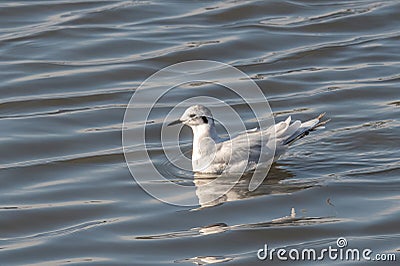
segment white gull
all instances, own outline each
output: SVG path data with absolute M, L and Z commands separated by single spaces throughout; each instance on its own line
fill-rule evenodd
M 211 112 L 207 107 L 200 105 L 195 105 L 188 108 L 184 113 L 179 120 L 169 123 L 168 126 L 181 123 L 192 128 L 193 134 L 192 167 L 194 172 L 198 173 L 213 174 L 241 172 L 249 172 L 254 171 L 256 167 L 261 167 L 265 164 L 277 161 L 293 142 L 307 135 L 312 131 L 326 124 L 330 120 L 320 121 L 324 114 L 320 115 L 314 119 L 304 122 L 297 120 L 291 123 L 291 117 L 264 130 L 255 129 L 244 132 L 230 139 L 223 139 L 218 136 L 215 126 L 214 119 Z

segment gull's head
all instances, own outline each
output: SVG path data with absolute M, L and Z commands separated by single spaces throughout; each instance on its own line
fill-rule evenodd
M 202 105 L 193 105 L 186 110 L 179 120 L 177 120 L 167 125 L 172 125 L 182 123 L 193 128 L 194 127 L 204 125 L 213 125 L 214 122 L 213 119 L 211 111 L 206 107 Z

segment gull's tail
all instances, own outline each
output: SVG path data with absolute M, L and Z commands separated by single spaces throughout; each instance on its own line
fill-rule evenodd
M 282 144 L 285 145 L 289 145 L 296 141 L 297 140 L 302 138 L 318 128 L 323 126 L 330 121 L 330 119 L 322 121 L 321 119 L 324 117 L 325 113 L 323 113 L 316 117 L 316 118 L 303 123 L 299 121 L 296 121 L 291 124 L 290 123 L 291 118 L 289 117 L 285 122 L 281 122 L 285 124 L 285 129 L 280 132 L 281 134 L 281 139 L 283 140 Z

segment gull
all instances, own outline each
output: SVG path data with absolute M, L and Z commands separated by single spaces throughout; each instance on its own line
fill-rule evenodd
M 168 124 L 168 126 L 182 124 L 190 127 L 193 132 L 192 167 L 193 172 L 205 174 L 217 174 L 226 173 L 249 172 L 253 171 L 258 167 L 262 167 L 269 163 L 276 162 L 286 151 L 293 142 L 304 137 L 316 129 L 325 125 L 329 120 L 322 121 L 324 113 L 315 118 L 305 122 L 297 120 L 291 123 L 291 117 L 264 130 L 256 129 L 248 130 L 239 134 L 234 137 L 226 139 L 219 137 L 217 133 L 213 116 L 210 110 L 206 107 L 202 105 L 193 105 L 187 109 L 179 119 Z

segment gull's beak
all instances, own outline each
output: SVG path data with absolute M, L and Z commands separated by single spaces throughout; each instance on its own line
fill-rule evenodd
M 169 126 L 170 126 L 182 123 L 182 121 L 178 119 L 179 120 L 176 120 L 166 125 Z

